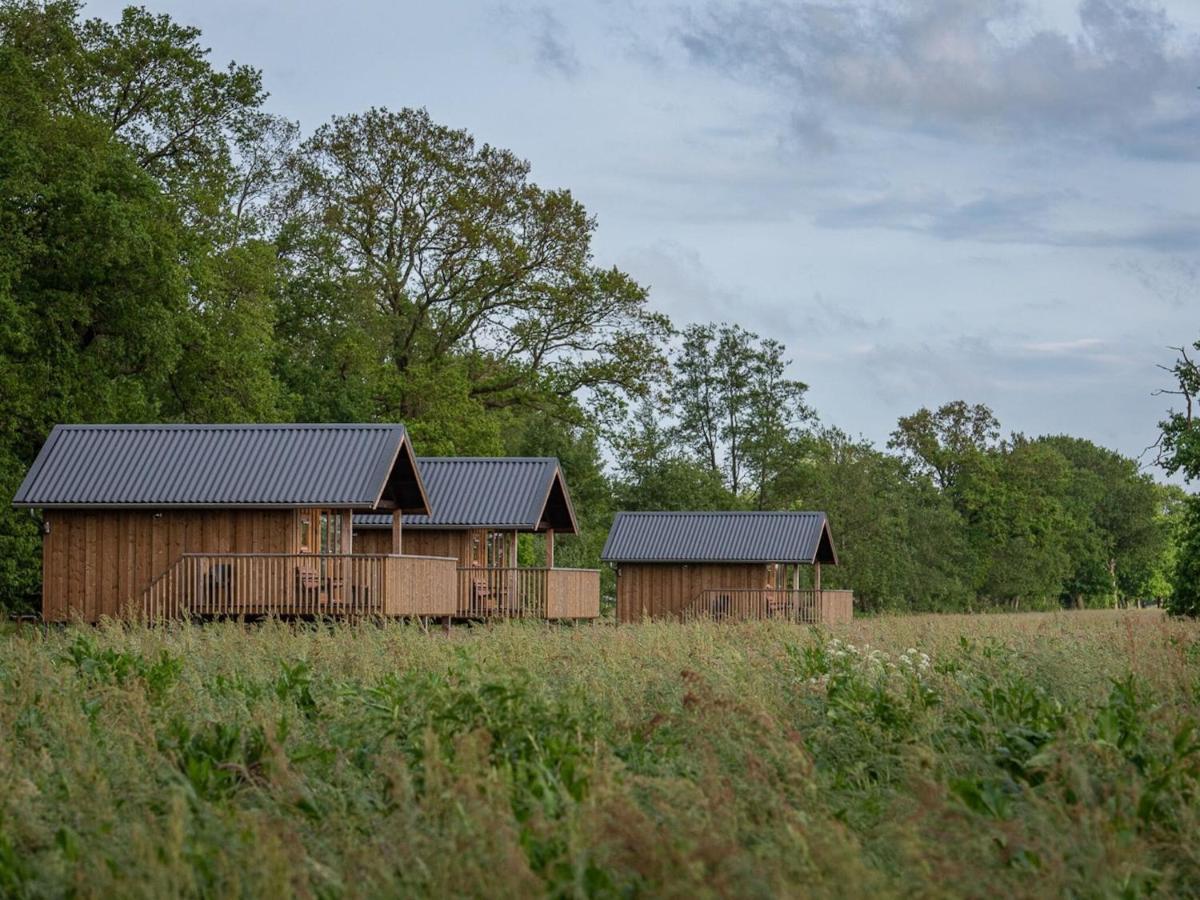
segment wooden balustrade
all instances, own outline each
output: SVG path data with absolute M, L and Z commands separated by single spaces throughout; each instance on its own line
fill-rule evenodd
M 705 589 L 683 610 L 683 618 L 688 621 L 697 619 L 743 621 L 779 618 L 808 623 L 832 624 L 850 621 L 852 616 L 852 592 L 843 590 L 732 589 Z
M 600 615 L 600 574 L 598 570 L 553 568 L 547 571 L 548 587 L 548 595 L 546 617 L 553 620 L 580 619 L 594 619 Z
M 490 567 L 463 567 L 458 569 L 458 617 L 475 619 L 490 618 L 517 618 L 562 619 L 593 618 L 599 616 L 599 571 L 591 570 L 551 568 Z
M 304 616 L 453 615 L 454 609 L 456 560 L 448 558 L 387 555 L 336 554 L 189 554 L 185 554 L 147 588 L 143 596 L 143 615 L 152 620 L 192 615 L 230 616 L 295 615 Z
M 466 618 L 588 619 L 599 616 L 599 572 L 595 570 L 532 568 L 458 568 L 456 559 L 437 557 L 354 554 L 187 554 L 181 557 L 146 589 L 142 598 L 142 616 L 155 620 L 194 616 L 455 616 Z

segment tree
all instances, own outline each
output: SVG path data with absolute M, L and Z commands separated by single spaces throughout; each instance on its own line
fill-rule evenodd
M 1157 452 L 1155 462 L 1171 474 L 1182 473 L 1187 480 L 1200 479 L 1200 409 L 1196 408 L 1200 400 L 1200 364 L 1189 355 L 1188 347 L 1172 348 L 1179 354 L 1172 366 L 1158 366 L 1163 370 L 1171 373 L 1176 383 L 1175 387 L 1159 390 L 1157 394 L 1182 398 L 1183 406 L 1181 410 L 1169 409 L 1166 419 L 1159 422 L 1160 436 L 1155 445 Z M 1193 350 L 1200 351 L 1200 340 L 1191 345 Z
M 1177 543 L 1177 553 L 1172 594 L 1166 606 L 1168 611 L 1179 616 L 1200 617 L 1200 502 L 1193 496 L 1188 498 L 1180 525 Z
M 737 499 L 727 489 L 720 474 L 704 463 L 693 458 L 675 443 L 675 432 L 663 422 L 668 417 L 663 403 L 647 401 L 638 406 L 633 417 L 615 443 L 621 473 L 614 487 L 617 507 L 626 510 L 669 510 L 673 511 L 730 509 L 737 506 Z
M 923 407 L 911 416 L 901 418 L 888 443 L 889 447 L 896 450 L 919 471 L 931 476 L 940 489 L 953 491 L 963 470 L 982 455 L 996 448 L 999 438 L 999 423 L 991 410 L 983 404 L 970 405 L 962 401 L 953 401 L 943 405 L 933 412 Z
M 1158 392 L 1183 398 L 1183 410 L 1169 409 L 1167 418 L 1161 422 L 1156 461 L 1170 474 L 1181 473 L 1188 482 L 1200 477 L 1200 424 L 1195 406 L 1200 395 L 1200 365 L 1190 356 L 1186 347 L 1176 347 L 1178 357 L 1171 367 L 1162 367 L 1174 376 L 1177 386 Z M 1193 495 L 1188 497 L 1178 534 L 1173 592 L 1167 608 L 1176 615 L 1200 616 L 1200 498 Z M 1192 344 L 1192 350 L 1200 350 L 1200 340 Z
M 796 467 L 784 490 L 795 508 L 826 510 L 832 525 L 840 565 L 825 574 L 825 585 L 853 588 L 858 606 L 866 610 L 939 610 L 964 608 L 972 597 L 968 543 L 964 522 L 947 499 L 926 477 L 912 477 L 904 462 L 836 429 L 824 429 L 807 442 L 807 465 Z
M 768 507 L 773 481 L 780 475 L 792 443 L 815 417 L 804 401 L 807 385 L 784 376 L 788 363 L 782 343 L 762 338 L 738 325 L 692 325 L 683 332 L 681 344 L 673 359 L 674 379 L 671 392 L 678 439 L 713 473 L 724 477 L 729 491 L 736 497 L 749 490 L 756 508 Z
M 1069 528 L 1067 535 L 1074 570 L 1063 593 L 1075 606 L 1082 606 L 1086 600 L 1102 600 L 1105 606 L 1150 594 L 1149 580 L 1155 559 L 1163 552 L 1166 536 L 1159 520 L 1160 490 L 1148 476 L 1140 472 L 1136 462 L 1084 439 L 1061 435 L 1039 438 L 1037 442 L 1053 448 L 1066 459 L 1071 468 L 1061 501 L 1067 514 Z
M 464 362 L 470 395 L 482 410 L 535 406 L 574 411 L 573 399 L 582 392 L 605 397 L 640 394 L 659 367 L 658 343 L 666 329 L 665 319 L 647 308 L 645 291 L 621 271 L 594 266 L 590 244 L 595 222 L 567 191 L 546 190 L 529 181 L 529 164 L 508 151 L 476 143 L 467 132 L 436 124 L 424 110 L 372 109 L 361 115 L 338 116 L 315 132 L 291 159 L 292 186 L 287 198 L 279 240 L 293 279 L 324 292 L 348 292 L 370 298 L 369 323 L 385 340 L 385 361 L 397 377 L 379 399 L 379 414 L 407 416 L 418 398 L 409 374 L 454 355 Z

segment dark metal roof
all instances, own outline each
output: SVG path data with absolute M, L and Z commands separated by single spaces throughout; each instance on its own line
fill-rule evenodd
M 616 516 L 601 556 L 602 560 L 615 562 L 742 563 L 789 563 L 837 562 L 824 512 L 621 512 Z
M 256 425 L 59 425 L 53 429 L 13 500 L 17 507 L 282 507 L 325 506 L 376 509 L 385 496 L 407 509 L 429 510 L 404 427 L 398 424 Z
M 430 500 L 431 515 L 407 515 L 402 518 L 404 527 L 439 529 L 484 528 L 537 531 L 545 520 L 557 531 L 574 534 L 579 529 L 557 458 L 485 457 L 418 457 L 418 463 Z M 386 515 L 355 515 L 354 526 L 362 528 L 390 527 L 391 519 Z

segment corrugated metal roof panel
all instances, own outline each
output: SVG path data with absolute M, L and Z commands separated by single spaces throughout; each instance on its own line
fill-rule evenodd
M 407 437 L 402 424 L 300 424 L 290 425 L 56 425 L 14 498 L 14 505 L 36 507 L 93 506 L 336 506 L 373 509 Z
M 484 457 L 418 457 L 418 463 L 429 498 L 432 515 L 404 515 L 402 524 L 407 527 L 448 528 L 483 528 L 537 530 L 560 467 L 556 458 Z M 363 528 L 390 527 L 390 515 L 368 515 L 354 516 L 354 526 Z
M 616 516 L 601 556 L 602 560 L 614 562 L 668 562 L 693 563 L 712 562 L 733 563 L 814 562 L 827 526 L 824 512 L 621 512 Z

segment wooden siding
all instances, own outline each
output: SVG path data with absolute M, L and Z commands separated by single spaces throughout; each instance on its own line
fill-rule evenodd
M 799 580 L 795 568 L 761 564 L 622 564 L 616 572 L 617 622 L 628 623 L 651 619 L 678 618 L 689 616 L 720 618 L 762 618 L 779 616 L 828 624 L 851 621 L 852 615 L 852 593 L 848 591 L 795 590 L 792 586 Z
M 644 619 L 678 618 L 685 607 L 707 589 L 760 589 L 774 585 L 774 567 L 761 564 L 722 565 L 718 564 L 621 564 L 617 574 L 617 620 L 623 623 L 638 622 Z
M 548 569 L 548 595 L 547 618 L 552 620 L 565 619 L 593 619 L 599 617 L 600 575 L 599 570 L 559 569 Z
M 403 537 L 403 551 L 405 555 L 452 557 L 458 560 L 459 567 L 472 565 L 472 548 L 476 546 L 478 554 L 482 554 L 486 541 L 487 531 L 482 529 L 468 530 L 451 530 L 415 528 L 404 528 Z M 389 529 L 359 528 L 354 531 L 354 553 L 380 554 L 391 553 L 391 533 Z M 482 564 L 481 558 L 477 561 Z
M 558 569 L 539 567 L 483 567 L 471 566 L 458 569 L 458 617 L 468 619 L 506 618 L 569 619 L 599 617 L 599 574 L 598 570 Z
M 840 624 L 852 621 L 853 615 L 853 596 L 852 591 L 846 590 L 820 590 L 822 605 L 822 621 L 826 624 Z
M 404 555 L 389 559 L 389 588 L 384 610 L 386 615 L 397 616 L 428 616 L 449 617 L 454 615 L 456 608 L 456 598 L 457 560 L 453 558 Z
M 103 616 L 120 616 L 127 612 L 130 604 L 138 604 L 149 583 L 166 571 L 186 552 L 251 553 L 291 553 L 296 549 L 295 511 L 291 510 L 52 510 L 45 510 L 44 519 L 50 530 L 43 538 L 43 617 L 48 621 L 64 621 L 76 617 L 93 623 Z

